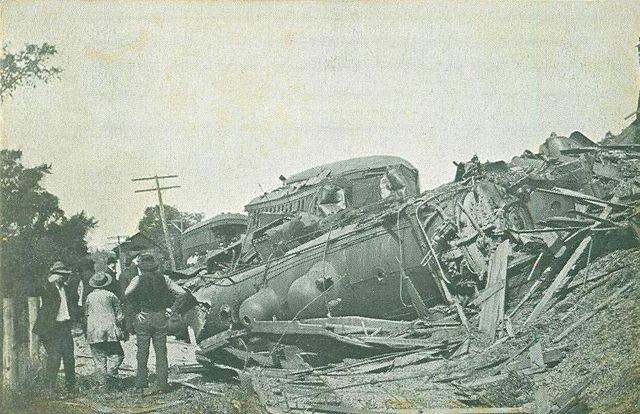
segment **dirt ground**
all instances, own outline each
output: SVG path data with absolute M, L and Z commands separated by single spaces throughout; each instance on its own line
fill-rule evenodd
M 170 376 L 171 392 L 164 394 L 154 394 L 155 366 L 155 355 L 152 348 L 149 360 L 150 386 L 145 396 L 141 396 L 135 392 L 134 387 L 136 360 L 136 348 L 135 337 L 124 343 L 125 359 L 120 371 L 118 390 L 107 392 L 98 383 L 90 350 L 83 337 L 75 338 L 76 368 L 79 392 L 77 396 L 67 396 L 61 388 L 55 394 L 44 394 L 37 388 L 39 384 L 34 378 L 33 383 L 23 385 L 27 388 L 13 397 L 9 406 L 3 408 L 2 413 L 23 414 L 62 413 L 80 414 L 99 413 L 103 414 L 116 413 L 130 414 L 157 413 L 171 414 L 186 413 L 211 414 L 216 413 L 236 413 L 245 412 L 250 403 L 250 395 L 242 392 L 237 382 L 219 381 L 214 378 L 205 378 L 198 374 L 176 374 L 175 366 L 190 364 L 195 364 L 195 346 L 170 338 L 168 340 L 168 356 L 170 364 Z M 186 382 L 201 388 L 201 390 L 190 389 L 176 382 Z M 38 372 L 42 367 L 37 367 Z

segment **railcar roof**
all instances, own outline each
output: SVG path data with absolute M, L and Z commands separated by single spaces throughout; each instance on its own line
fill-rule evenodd
M 278 199 L 278 198 L 295 193 L 298 189 L 316 183 L 306 183 L 310 180 L 321 175 L 339 176 L 348 172 L 373 169 L 384 167 L 391 165 L 402 165 L 411 170 L 417 172 L 417 169 L 408 161 L 402 158 L 396 156 L 382 155 L 369 156 L 353 158 L 334 162 L 314 167 L 295 174 L 287 178 L 287 185 L 257 197 L 250 201 L 247 206 L 265 201 Z
M 202 221 L 191 226 L 184 231 L 183 234 L 184 235 L 192 231 L 205 226 L 216 226 L 232 224 L 248 225 L 248 219 L 247 215 L 243 214 L 235 213 L 224 213 L 215 216 L 209 219 Z

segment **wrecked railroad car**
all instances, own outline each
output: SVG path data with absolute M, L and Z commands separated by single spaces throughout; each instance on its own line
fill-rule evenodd
M 317 322 L 360 317 L 381 331 L 393 320 L 418 321 L 429 324 L 454 318 L 459 326 L 468 327 L 463 307 L 474 302 L 485 287 L 497 245 L 510 242 L 508 271 L 511 275 L 524 267 L 541 264 L 540 269 L 553 269 L 553 258 L 560 259 L 587 224 L 593 233 L 619 232 L 637 236 L 637 218 L 628 221 L 629 209 L 634 208 L 640 185 L 637 180 L 640 167 L 635 147 L 599 146 L 577 132 L 568 137 L 550 136 L 537 154 L 528 151 L 508 162 L 480 162 L 476 157 L 458 165 L 453 182 L 419 194 L 418 171 L 406 161 L 395 157 L 365 157 L 317 167 L 283 181 L 283 186 L 250 202 L 246 208 L 249 214 L 249 229 L 243 240 L 208 259 L 207 272 L 187 284 L 200 304 L 194 325 L 201 350 L 198 356 L 203 365 L 213 361 L 236 366 L 258 361 L 267 366 L 276 344 L 294 343 L 311 354 L 321 349 L 330 360 L 380 349 L 373 339 L 336 337 L 334 329 L 318 329 Z M 526 277 L 508 279 L 508 289 L 528 288 Z M 606 205 L 612 208 L 617 221 L 597 216 Z

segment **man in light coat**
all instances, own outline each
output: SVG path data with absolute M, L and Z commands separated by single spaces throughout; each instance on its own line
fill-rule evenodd
M 120 301 L 114 293 L 108 290 L 113 281 L 112 276 L 104 272 L 98 272 L 91 277 L 88 284 L 94 289 L 87 297 L 85 305 L 86 335 L 87 342 L 90 346 L 95 361 L 96 369 L 100 375 L 100 382 L 109 390 L 116 385 L 118 370 L 124 359 L 124 352 L 120 342 L 124 337 L 123 329 L 124 325 L 124 317 Z

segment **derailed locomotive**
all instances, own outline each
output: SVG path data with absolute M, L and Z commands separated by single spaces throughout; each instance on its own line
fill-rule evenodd
M 528 232 L 548 220 L 576 211 L 575 195 L 601 197 L 625 190 L 610 186 L 611 179 L 595 180 L 593 170 L 602 164 L 602 157 L 589 157 L 589 149 L 598 147 L 578 132 L 568 138 L 551 136 L 536 154 L 528 152 L 510 162 L 480 163 L 475 157 L 470 162 L 457 164 L 455 181 L 420 194 L 417 170 L 405 160 L 395 157 L 363 157 L 317 167 L 283 180 L 283 186 L 247 204 L 250 226 L 244 239 L 209 259 L 208 273 L 197 280 L 205 286 L 193 285 L 194 297 L 201 303 L 195 325 L 200 346 L 199 361 L 204 364 L 246 365 L 252 361 L 267 365 L 276 345 L 286 341 L 289 333 L 299 333 L 294 341 L 302 350 L 317 351 L 324 340 L 334 340 L 333 346 L 322 349 L 344 356 L 354 351 L 367 352 L 367 343 L 326 337 L 327 331 L 317 332 L 293 321 L 323 320 L 325 324 L 342 317 L 363 317 L 387 320 L 409 320 L 438 321 L 449 312 L 464 326 L 466 322 L 461 306 L 476 296 L 485 285 L 489 257 L 504 239 L 538 238 L 551 246 L 544 232 L 531 236 Z M 511 252 L 510 268 L 530 262 L 532 256 L 523 250 Z M 615 159 L 618 148 L 603 148 Z M 625 174 L 637 175 L 637 162 Z M 335 347 L 335 339 L 341 340 L 343 347 Z

